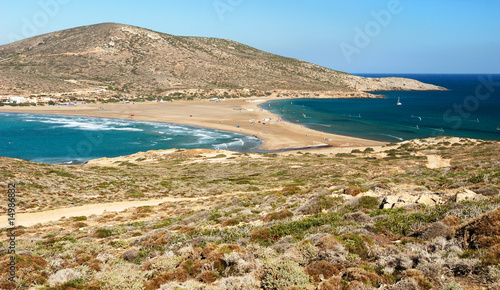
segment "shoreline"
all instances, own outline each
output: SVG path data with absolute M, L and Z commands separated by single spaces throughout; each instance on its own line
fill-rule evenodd
M 75 105 L 71 107 L 63 106 L 25 107 L 0 107 L 0 112 L 11 113 L 51 114 L 55 115 L 80 116 L 159 122 L 199 126 L 206 128 L 233 132 L 256 137 L 262 141 L 261 145 L 255 149 L 263 151 L 291 151 L 311 148 L 340 147 L 338 148 L 381 146 L 387 144 L 383 142 L 322 132 L 310 129 L 302 125 L 288 122 L 281 120 L 280 116 L 263 109 L 258 106 L 268 101 L 285 98 L 261 97 L 247 98 L 230 99 L 219 102 L 212 102 L 208 100 L 180 101 L 161 103 L 132 103 L 128 104 L 116 103 Z

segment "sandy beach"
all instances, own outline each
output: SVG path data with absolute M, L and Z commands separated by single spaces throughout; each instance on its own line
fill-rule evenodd
M 0 112 L 27 113 L 66 115 L 115 118 L 162 122 L 191 125 L 240 133 L 257 137 L 264 141 L 258 149 L 270 151 L 288 149 L 329 146 L 341 148 L 346 147 L 358 147 L 379 146 L 385 144 L 381 142 L 339 135 L 325 133 L 309 129 L 301 125 L 281 121 L 278 116 L 258 107 L 258 105 L 270 100 L 272 98 L 250 98 L 248 99 L 231 99 L 218 102 L 211 102 L 207 100 L 183 101 L 160 103 L 150 102 L 146 103 L 112 104 L 80 104 L 72 107 L 66 106 L 14 107 L 7 106 L 0 107 Z

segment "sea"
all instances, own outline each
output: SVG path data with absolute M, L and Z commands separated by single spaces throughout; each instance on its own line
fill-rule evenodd
M 397 142 L 411 139 L 441 136 L 452 136 L 491 140 L 500 140 L 500 75 L 428 74 L 357 74 L 368 77 L 387 77 L 391 76 L 410 78 L 447 88 L 447 91 L 373 92 L 381 97 L 374 99 L 309 99 L 275 100 L 260 104 L 261 108 L 277 114 L 287 121 L 300 124 L 313 129 L 326 132 L 386 142 Z M 51 164 L 72 164 L 83 163 L 94 158 L 123 156 L 142 151 L 178 148 L 193 148 L 224 149 L 241 152 L 256 151 L 262 141 L 254 137 L 231 132 L 210 129 L 193 126 L 164 123 L 102 118 L 32 114 L 0 113 L 0 156 L 10 157 Z
M 117 119 L 70 116 L 64 116 L 33 114 L 0 113 L 0 156 L 15 158 L 50 164 L 76 164 L 83 163 L 89 160 L 104 157 L 115 157 L 128 155 L 142 151 L 181 148 L 185 149 L 202 148 L 228 150 L 240 152 L 252 151 L 261 144 L 261 140 L 254 137 L 231 132 L 210 129 L 187 125 Z
M 490 140 L 500 140 L 500 75 L 440 74 L 357 74 L 366 77 L 400 77 L 409 78 L 444 87 L 448 91 L 409 91 L 371 92 L 382 98 L 370 99 L 299 99 L 270 101 L 260 105 L 262 108 L 282 116 L 283 120 L 301 124 L 312 129 L 331 133 L 387 142 L 398 142 L 411 139 L 444 136 L 451 136 Z

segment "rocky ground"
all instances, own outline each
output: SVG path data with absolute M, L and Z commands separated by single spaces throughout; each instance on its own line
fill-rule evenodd
M 135 207 L 122 211 L 96 215 L 64 217 L 56 221 L 16 229 L 16 251 L 17 275 L 22 286 L 38 289 L 379 289 L 498 289 L 500 285 L 500 195 L 500 169 L 499 142 L 444 137 L 391 144 L 380 150 L 356 149 L 349 153 L 307 152 L 276 154 L 246 154 L 205 150 L 174 150 L 144 153 L 116 159 L 103 159 L 76 166 L 49 165 L 4 158 L 0 160 L 1 192 L 7 192 L 7 181 L 17 181 L 19 214 L 108 202 L 145 200 L 155 198 L 190 198 L 167 201 L 158 205 Z M 1 231 L 3 244 L 0 250 L 1 289 L 15 289 L 16 285 L 8 281 L 8 228 Z

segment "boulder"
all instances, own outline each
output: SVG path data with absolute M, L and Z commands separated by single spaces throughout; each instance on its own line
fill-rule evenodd
M 476 193 L 470 190 L 466 189 L 465 189 L 461 192 L 457 193 L 455 198 L 455 202 L 460 202 L 464 201 L 469 200 L 471 201 L 476 199 L 477 195 Z
M 398 202 L 399 198 L 398 196 L 386 196 L 382 202 L 381 207 L 381 208 L 386 209 L 390 209 L 394 207 L 397 202 Z
M 419 204 L 427 205 L 429 206 L 433 206 L 440 201 L 440 197 L 436 195 L 432 194 L 422 194 L 417 200 L 416 202 Z

